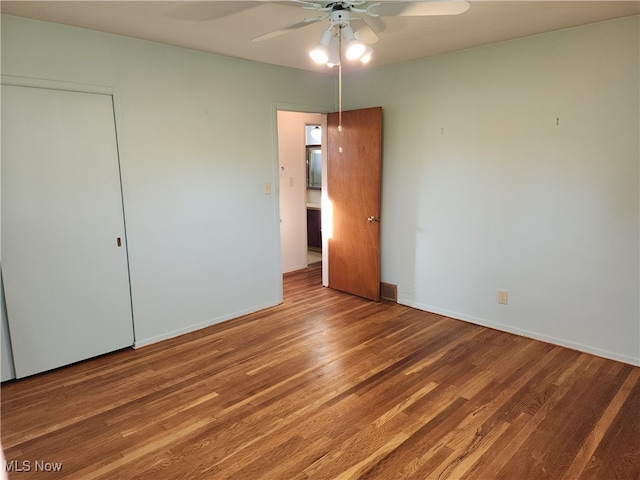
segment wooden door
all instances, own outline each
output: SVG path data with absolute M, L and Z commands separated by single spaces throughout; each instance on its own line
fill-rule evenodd
M 342 131 L 338 132 L 339 113 L 329 113 L 327 120 L 327 192 L 332 212 L 332 222 L 328 234 L 328 285 L 332 288 L 377 301 L 380 297 L 380 232 L 382 108 L 377 107 L 366 109 L 342 112 Z
M 129 346 L 133 344 L 133 329 L 122 203 L 112 97 L 108 95 L 2 85 L 2 269 L 6 298 L 7 313 L 17 377 L 23 377 Z

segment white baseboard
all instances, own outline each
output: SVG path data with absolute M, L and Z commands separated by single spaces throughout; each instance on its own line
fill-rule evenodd
M 275 306 L 281 303 L 279 302 L 256 306 L 245 310 L 235 312 L 203 322 L 185 327 L 183 328 L 145 339 L 135 339 L 133 346 L 134 349 L 140 348 L 146 346 L 195 331 L 220 323 Z
M 398 303 L 421 310 L 441 315 L 454 319 L 522 336 L 586 353 L 636 366 L 640 366 L 640 358 L 636 358 L 626 355 L 601 349 L 590 345 L 586 345 L 568 340 L 546 335 L 515 327 L 475 317 L 441 309 L 431 306 L 409 301 L 398 299 Z

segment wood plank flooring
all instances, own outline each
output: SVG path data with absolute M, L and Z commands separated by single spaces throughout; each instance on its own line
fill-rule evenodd
M 10 479 L 374 479 L 625 479 L 640 479 L 640 368 L 454 320 L 387 302 L 375 303 L 321 287 L 318 267 L 285 275 L 285 303 L 276 307 L 137 350 L 126 350 L 2 386 L 2 440 Z

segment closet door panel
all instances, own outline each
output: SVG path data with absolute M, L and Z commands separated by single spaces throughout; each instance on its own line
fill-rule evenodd
M 112 97 L 107 95 L 4 85 L 2 91 L 2 267 L 16 376 L 23 377 L 129 346 L 134 342 L 120 179 Z

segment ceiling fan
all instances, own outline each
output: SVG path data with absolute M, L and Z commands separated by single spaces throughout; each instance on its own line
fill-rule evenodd
M 281 3 L 299 5 L 304 9 L 317 11 L 318 14 L 251 39 L 256 43 L 329 19 L 329 26 L 323 32 L 319 43 L 308 53 L 316 63 L 326 64 L 331 67 L 341 63 L 342 41 L 345 45 L 345 55 L 348 60 L 359 60 L 363 63 L 368 63 L 373 53 L 372 44 L 378 41 L 378 36 L 369 23 L 385 16 L 420 16 L 453 15 L 461 14 L 468 10 L 470 4 L 465 0 L 420 0 L 406 1 L 398 0 L 392 1 L 346 0 L 324 1 L 302 0 L 291 0 Z M 355 32 L 351 26 L 352 20 L 359 20 L 364 24 Z

